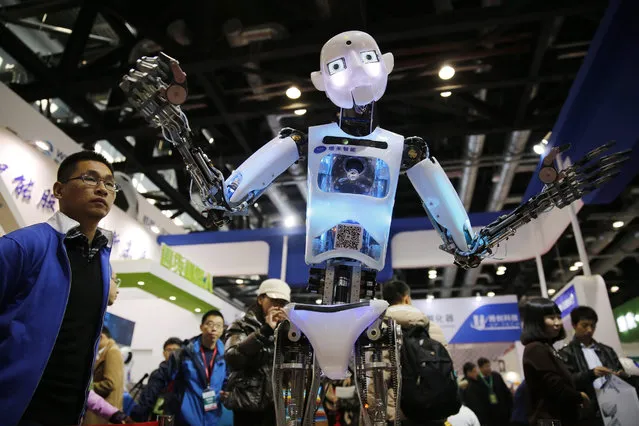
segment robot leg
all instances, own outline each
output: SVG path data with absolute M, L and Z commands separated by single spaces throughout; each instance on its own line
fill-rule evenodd
M 320 370 L 314 355 L 314 351 L 307 338 L 292 323 L 285 321 L 279 325 L 275 332 L 275 351 L 272 382 L 277 424 L 279 426 L 310 426 L 314 424 L 314 417 L 317 406 L 317 398 L 320 385 Z
M 388 399 L 391 392 L 396 401 L 395 426 L 400 425 L 398 413 L 399 401 L 401 394 L 401 370 L 399 360 L 399 342 L 401 342 L 401 330 L 392 319 L 381 318 L 376 321 L 361 335 L 356 344 L 355 351 L 355 362 L 356 382 L 363 408 L 364 424 L 376 426 L 386 426 Z

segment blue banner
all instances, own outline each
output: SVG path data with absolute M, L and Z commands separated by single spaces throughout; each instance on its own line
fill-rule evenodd
M 520 340 L 521 328 L 517 303 L 499 303 L 497 304 L 488 304 L 480 306 L 473 311 L 466 319 L 453 338 L 450 342 L 451 344 L 468 343 L 511 342 Z

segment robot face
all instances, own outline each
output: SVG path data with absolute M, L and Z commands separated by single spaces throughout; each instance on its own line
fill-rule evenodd
M 385 91 L 387 83 L 387 76 L 392 70 L 394 63 L 393 55 L 389 52 L 382 55 L 376 42 L 369 34 L 359 31 L 349 31 L 337 35 L 330 39 L 322 48 L 320 62 L 321 70 L 312 73 L 311 78 L 314 85 L 319 91 L 325 91 L 329 99 L 336 105 L 342 108 L 352 108 L 356 105 L 362 106 L 380 99 Z

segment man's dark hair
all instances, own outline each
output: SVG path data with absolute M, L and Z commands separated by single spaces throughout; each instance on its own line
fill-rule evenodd
M 551 343 L 564 339 L 566 335 L 565 329 L 562 327 L 561 332 L 554 338 L 550 338 L 547 334 L 544 319 L 545 316 L 554 315 L 561 316 L 561 312 L 556 304 L 552 300 L 544 298 L 535 298 L 528 300 L 523 310 L 524 317 L 523 318 L 524 323 L 521 338 L 522 344 L 526 345 L 535 341 Z
M 487 358 L 483 357 L 482 357 L 478 359 L 477 364 L 479 368 L 480 368 L 487 364 L 490 364 L 490 362 Z
M 201 323 L 203 325 L 210 316 L 216 316 L 221 318 L 224 320 L 223 314 L 218 310 L 214 309 L 210 310 L 203 315 Z
M 74 153 L 66 157 L 59 166 L 57 174 L 57 181 L 63 183 L 70 179 L 75 171 L 77 163 L 84 161 L 94 161 L 99 162 L 107 166 L 112 173 L 114 172 L 112 164 L 102 155 L 93 151 L 84 150 L 79 152 Z
M 468 375 L 476 366 L 474 363 L 470 362 L 466 362 L 463 366 L 463 373 L 466 378 Z
M 383 299 L 389 303 L 389 305 L 396 305 L 402 302 L 402 300 L 406 295 L 410 296 L 410 288 L 405 282 L 397 280 L 393 280 L 388 282 L 383 285 L 382 290 L 382 295 Z
M 174 337 L 170 337 L 172 338 L 167 339 L 164 344 L 163 346 L 163 350 L 165 350 L 167 346 L 172 345 L 177 345 L 181 347 L 182 347 L 183 342 L 180 338 Z
M 588 306 L 577 306 L 571 313 L 571 320 L 574 327 L 582 320 L 588 320 L 592 321 L 596 324 L 598 321 L 598 317 L 594 309 Z
M 106 326 L 103 326 L 102 329 L 102 333 L 106 335 L 108 338 L 112 338 L 112 336 L 109 330 Z

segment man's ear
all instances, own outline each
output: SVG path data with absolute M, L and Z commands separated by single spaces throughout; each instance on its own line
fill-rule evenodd
M 55 197 L 55 198 L 59 199 L 62 198 L 62 189 L 63 187 L 61 183 L 59 182 L 55 182 L 53 186 L 53 193 Z
M 316 71 L 311 73 L 311 79 L 314 86 L 317 90 L 321 91 L 325 91 L 325 87 L 324 82 L 321 71 Z

